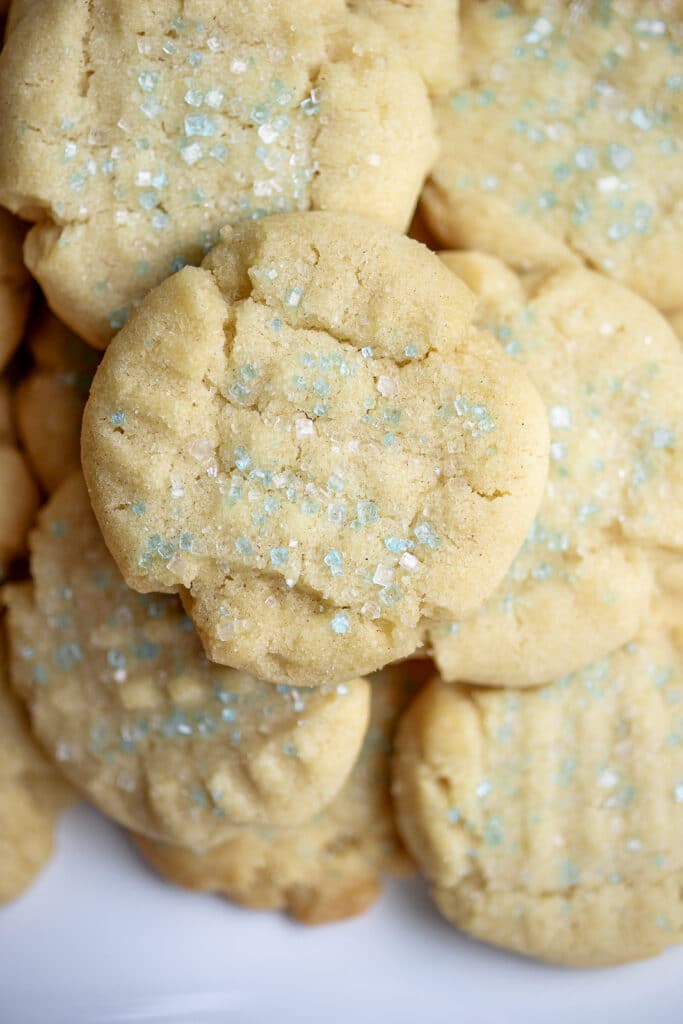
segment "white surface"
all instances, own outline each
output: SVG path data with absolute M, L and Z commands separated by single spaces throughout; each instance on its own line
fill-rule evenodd
M 652 961 L 603 971 L 566 971 L 532 963 L 466 940 L 443 922 L 430 905 L 425 888 L 417 881 L 387 885 L 383 899 L 363 918 L 312 930 L 292 923 L 282 915 L 241 910 L 216 897 L 183 892 L 164 884 L 142 864 L 123 833 L 84 806 L 68 813 L 61 825 L 57 855 L 27 895 L 0 911 L 0 1024 L 111 1024 L 122 1021 L 177 1024 L 297 1024 L 302 1021 L 388 1024 L 457 1024 L 598 1024 L 683 1024 L 683 947 Z

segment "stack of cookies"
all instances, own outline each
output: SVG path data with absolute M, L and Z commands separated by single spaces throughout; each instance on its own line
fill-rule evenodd
M 18 895 L 49 856 L 54 819 L 79 793 L 128 830 L 143 856 L 173 882 L 318 923 L 358 914 L 377 897 L 382 875 L 423 872 L 443 916 L 477 938 L 549 961 L 596 966 L 649 956 L 683 939 L 683 357 L 683 113 L 683 6 L 676 0 L 460 0 L 238 0 L 158 0 L 13 0 L 0 66 L 0 292 L 0 481 L 0 538 L 6 641 L 0 648 L 0 900 Z M 42 290 L 31 311 L 30 273 Z

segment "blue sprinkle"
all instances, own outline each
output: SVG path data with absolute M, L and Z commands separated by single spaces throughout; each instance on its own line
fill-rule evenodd
M 146 93 L 150 93 L 153 92 L 157 85 L 159 80 L 159 76 L 157 72 L 148 70 L 143 70 L 138 76 L 138 84 L 141 90 Z
M 430 523 L 424 522 L 416 527 L 413 532 L 419 543 L 423 544 L 432 550 L 436 550 L 441 546 L 441 542 Z
M 251 459 L 246 449 L 242 446 L 238 446 L 234 451 L 235 461 L 236 467 L 241 471 L 246 470 L 251 464 Z
M 413 547 L 413 543 L 406 539 L 392 536 L 384 539 L 384 546 L 391 552 L 396 553 L 401 553 Z
M 630 166 L 634 158 L 633 151 L 627 146 L 614 142 L 609 144 L 608 151 L 610 162 L 615 169 L 620 171 L 624 170 Z
M 186 115 L 184 119 L 184 129 L 187 137 L 199 136 L 202 137 L 208 137 L 216 134 L 218 127 L 216 120 L 208 115 L 198 114 L 200 115 Z
M 146 509 L 146 506 L 144 502 L 137 502 L 130 507 L 134 515 L 139 518 L 143 515 Z
M 110 327 L 114 330 L 118 330 L 124 326 L 128 319 L 130 312 L 128 308 L 115 309 L 110 313 L 109 320 Z
M 125 424 L 126 417 L 125 412 L 118 410 L 112 414 L 111 419 L 112 424 L 116 426 L 121 426 Z
M 336 576 L 343 575 L 343 555 L 336 549 L 331 549 L 325 556 L 323 560 L 325 564 L 330 568 L 332 576 Z
M 244 404 L 250 397 L 250 389 L 240 382 L 234 382 L 229 390 L 229 394 L 234 400 L 240 404 Z
M 243 537 L 239 537 L 235 542 L 235 546 L 238 553 L 245 556 L 249 556 L 253 555 L 253 548 L 247 539 Z
M 378 521 L 379 517 L 379 512 L 376 503 L 371 501 L 362 501 L 357 503 L 357 514 L 360 524 L 364 526 L 372 524 Z
M 334 633 L 338 635 L 344 635 L 348 633 L 350 623 L 349 616 L 343 612 L 337 612 L 331 620 L 331 628 Z
M 269 550 L 270 558 L 272 565 L 276 566 L 285 565 L 288 561 L 288 550 L 283 547 L 279 547 Z
M 676 439 L 674 430 L 667 428 L 658 428 L 653 431 L 652 440 L 652 444 L 655 449 L 666 449 L 675 447 Z

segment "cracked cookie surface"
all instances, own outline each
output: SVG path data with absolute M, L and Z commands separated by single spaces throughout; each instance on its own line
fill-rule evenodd
M 302 691 L 260 683 L 244 674 L 209 664 L 177 597 L 137 594 L 126 587 L 105 547 L 92 513 L 82 477 L 77 473 L 62 486 L 44 509 L 31 539 L 32 583 L 7 587 L 13 684 L 28 706 L 34 731 L 66 776 L 108 815 L 136 830 L 168 841 L 210 845 L 220 840 L 237 823 L 292 825 L 307 820 L 338 793 L 352 767 L 365 733 L 369 711 L 369 685 L 360 679 L 338 687 Z
M 413 868 L 397 836 L 389 789 L 389 764 L 397 718 L 428 674 L 431 666 L 423 662 L 408 662 L 392 666 L 369 677 L 372 695 L 370 724 L 360 755 L 345 786 L 327 808 L 306 824 L 292 829 L 235 828 L 229 839 L 208 851 L 184 849 L 132 836 L 149 863 L 170 880 L 187 888 L 218 892 L 235 901 L 258 909 L 283 909 L 305 924 L 319 924 L 360 914 L 379 896 L 382 875 L 407 875 Z
M 341 209 L 377 216 L 403 229 L 408 222 L 436 148 L 425 85 L 404 53 L 379 24 L 349 11 L 343 0 L 323 0 L 307 5 L 289 0 L 193 0 L 140 3 L 135 0 L 16 0 L 0 65 L 0 125 L 9 144 L 0 151 L 0 202 L 35 223 L 26 240 L 25 259 L 56 313 L 91 344 L 103 348 L 149 289 L 186 263 L 197 263 L 213 244 L 222 225 L 269 214 L 311 209 Z
M 683 550 L 683 352 L 665 320 L 644 300 L 612 281 L 580 268 L 569 268 L 536 278 L 518 277 L 497 259 L 477 253 L 450 253 L 442 258 L 480 297 L 474 321 L 491 331 L 529 374 L 546 405 L 551 437 L 549 481 L 534 524 L 499 589 L 478 612 L 462 621 L 434 627 L 429 636 L 439 668 L 446 680 L 517 686 L 540 684 L 586 665 L 633 638 L 650 613 L 656 581 L 653 555 L 664 549 Z
M 496 0 L 463 0 L 461 7 L 461 54 L 464 85 L 436 103 L 436 121 L 442 149 L 424 194 L 423 208 L 431 227 L 443 245 L 493 253 L 519 269 L 546 268 L 577 260 L 620 281 L 666 311 L 683 307 L 683 169 L 683 4 L 676 0 L 623 0 L 615 4 L 596 0 L 500 3 Z
M 593 665 L 543 688 L 518 692 L 454 686 L 435 679 L 417 698 L 399 724 L 392 782 L 400 833 L 421 870 L 428 876 L 436 904 L 449 921 L 480 939 L 534 957 L 564 964 L 596 966 L 650 957 L 683 938 L 683 720 L 680 701 L 683 673 L 680 630 L 654 625 L 633 642 Z
M 502 577 L 528 528 L 540 499 L 547 467 L 546 411 L 526 376 L 491 336 L 471 326 L 472 295 L 430 251 L 378 223 L 347 215 L 310 213 L 272 218 L 228 230 L 200 269 L 186 268 L 153 291 L 110 347 L 97 373 L 83 422 L 83 462 L 89 489 L 106 541 L 130 586 L 138 590 L 178 590 L 211 658 L 275 682 L 313 685 L 366 673 L 415 651 L 423 617 L 444 618 L 478 607 Z

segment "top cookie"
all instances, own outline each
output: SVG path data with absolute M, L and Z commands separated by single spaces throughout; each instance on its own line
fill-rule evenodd
M 7 143 L 0 153 L 0 202 L 36 223 L 26 239 L 25 258 L 56 313 L 90 343 L 103 348 L 143 295 L 180 266 L 200 261 L 225 223 L 307 208 L 349 210 L 382 218 L 401 228 L 407 223 L 436 150 L 425 84 L 386 31 L 371 20 L 349 12 L 343 0 L 320 0 L 310 5 L 291 0 L 242 0 L 238 3 L 188 0 L 180 14 L 175 0 L 147 4 L 132 0 L 16 0 L 0 65 L 0 128 Z
M 494 253 L 517 268 L 548 267 L 578 259 L 633 288 L 664 311 L 683 306 L 683 176 L 680 169 L 683 150 L 683 5 L 677 0 L 623 0 L 619 3 L 550 1 L 533 5 L 495 0 L 464 0 L 461 6 L 462 56 L 466 86 L 438 103 L 436 116 L 443 149 L 425 193 L 424 207 L 431 226 L 444 244 L 458 248 L 475 248 Z
M 481 610 L 462 622 L 430 631 L 434 654 L 445 679 L 517 686 L 536 685 L 584 666 L 633 638 L 649 615 L 655 581 L 653 553 L 661 548 L 683 550 L 683 351 L 666 322 L 654 308 L 616 283 L 581 268 L 565 268 L 541 280 L 521 279 L 495 258 L 471 253 L 444 255 L 445 261 L 480 295 L 475 321 L 491 330 L 526 369 L 546 404 L 551 433 L 550 468 L 545 494 L 532 529 L 499 589 Z
M 200 269 L 186 268 L 151 293 L 110 347 L 96 375 L 84 418 L 82 459 L 94 507 L 107 543 L 132 588 L 179 592 L 211 658 L 276 682 L 312 685 L 365 673 L 414 651 L 421 619 L 457 617 L 478 607 L 503 576 L 535 513 L 545 480 L 547 451 L 545 412 L 525 374 L 489 335 L 471 326 L 472 294 L 427 249 L 378 223 L 347 215 L 313 213 L 263 219 L 228 230 Z

